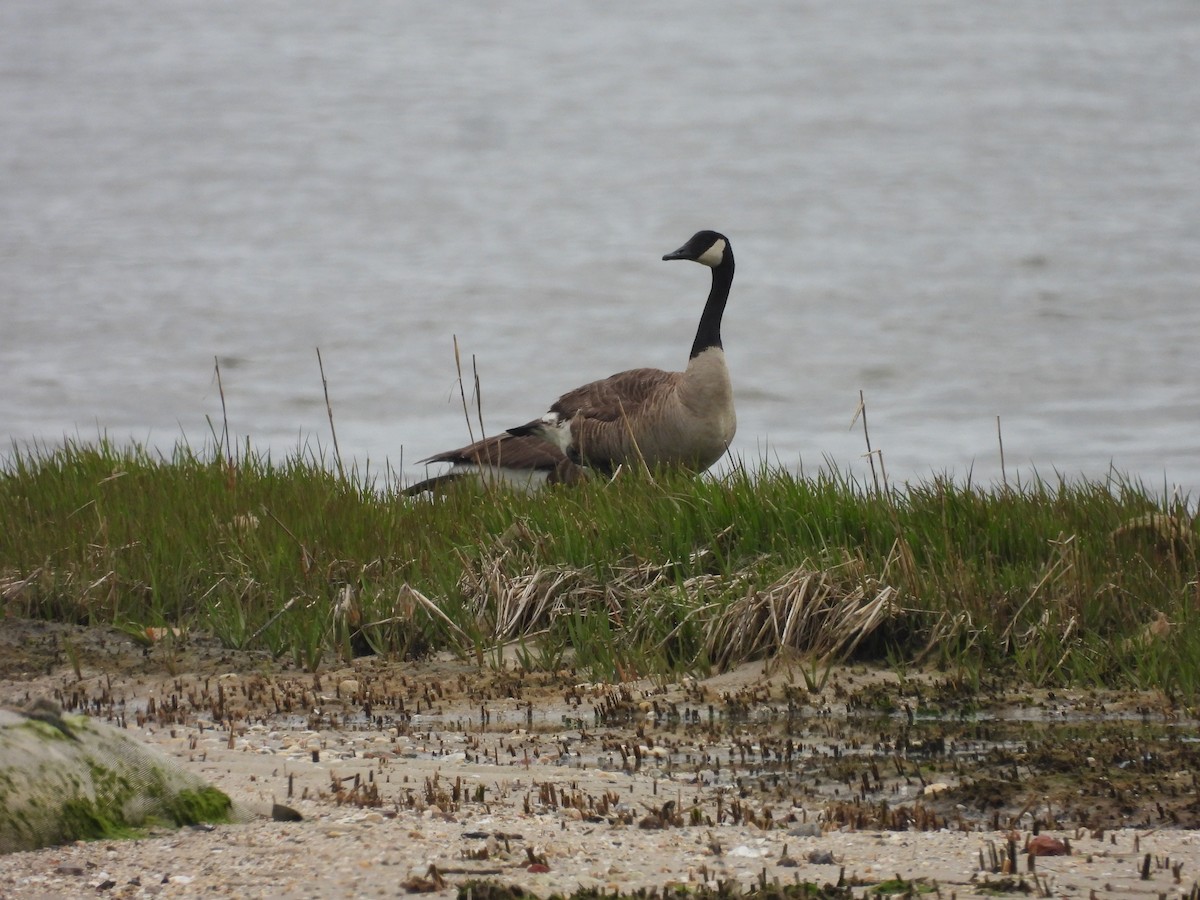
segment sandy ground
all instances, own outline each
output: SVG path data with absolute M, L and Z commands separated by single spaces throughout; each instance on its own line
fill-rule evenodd
M 937 777 L 914 777 L 897 761 L 894 776 L 868 779 L 872 756 L 857 758 L 845 783 L 826 768 L 797 765 L 782 783 L 779 767 L 753 761 L 797 673 L 755 665 L 702 682 L 578 685 L 566 677 L 524 678 L 449 660 L 415 664 L 363 660 L 316 676 L 210 650 L 200 656 L 148 655 L 111 637 L 75 672 L 59 655 L 40 667 L 6 666 L 0 700 L 19 703 L 32 696 L 51 696 L 129 729 L 259 813 L 284 803 L 305 816 L 299 823 L 269 820 L 159 833 L 138 840 L 90 842 L 0 857 L 0 897 L 377 897 L 423 890 L 449 897 L 471 879 L 516 884 L 543 897 L 584 887 L 618 890 L 734 882 L 745 888 L 767 882 L 851 883 L 856 896 L 889 879 L 920 880 L 944 897 L 994 896 L 998 888 L 1056 897 L 1188 897 L 1200 875 L 1200 832 L 1179 827 L 1042 827 L 1042 834 L 1069 841 L 1071 854 L 1033 859 L 1024 850 L 1033 821 L 1057 822 L 1028 801 L 995 830 L 993 815 L 964 815 L 964 804 L 934 802 L 952 795 L 963 774 L 945 766 Z M 811 692 L 805 752 L 832 765 L 856 749 L 843 735 L 823 744 L 813 738 L 847 709 L 833 698 L 848 685 L 895 684 L 895 675 L 859 672 L 832 679 L 821 696 Z M 891 809 L 933 809 L 923 831 L 852 827 L 832 813 L 852 802 L 869 811 L 885 801 Z M 1012 839 L 1018 848 L 1016 872 L 994 871 Z M 721 717 L 738 697 L 747 701 L 747 715 L 739 721 Z M 1175 792 L 1190 790 L 1195 798 L 1195 776 L 1179 772 Z

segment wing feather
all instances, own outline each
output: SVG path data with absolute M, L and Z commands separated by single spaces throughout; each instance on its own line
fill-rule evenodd
M 660 399 L 677 386 L 682 374 L 653 368 L 639 368 L 618 373 L 608 378 L 589 383 L 564 394 L 549 409 L 563 418 L 583 417 L 601 422 L 612 422 L 641 415 L 642 409 Z
M 445 462 L 460 465 L 471 465 L 536 470 L 553 470 L 567 460 L 566 456 L 555 446 L 539 438 L 530 436 L 516 436 L 506 433 L 478 441 L 469 445 L 434 455 L 420 461 L 422 463 Z

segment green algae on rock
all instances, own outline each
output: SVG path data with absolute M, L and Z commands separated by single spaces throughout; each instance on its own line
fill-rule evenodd
M 65 715 L 43 701 L 24 712 L 0 708 L 0 852 L 27 850 L 83 839 L 133 837 L 152 826 L 175 827 L 203 822 L 230 822 L 236 814 L 228 796 L 176 765 L 170 758 L 119 730 L 82 716 Z

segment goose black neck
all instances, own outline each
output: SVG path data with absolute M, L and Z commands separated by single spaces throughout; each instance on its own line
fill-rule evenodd
M 720 264 L 713 268 L 711 289 L 701 317 L 689 358 L 693 359 L 706 350 L 714 347 L 722 348 L 720 329 L 723 315 L 728 298 L 734 274 L 734 260 L 731 249 L 727 247 L 724 258 Z

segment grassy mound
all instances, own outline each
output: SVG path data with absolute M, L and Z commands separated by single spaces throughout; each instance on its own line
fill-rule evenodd
M 1200 642 L 1196 524 L 1185 500 L 1154 496 L 1136 484 L 1048 482 L 986 488 L 939 479 L 901 487 L 862 485 L 833 471 L 802 479 L 775 468 L 739 469 L 718 478 L 623 472 L 618 478 L 530 495 L 470 486 L 433 500 L 409 498 L 360 474 L 336 475 L 321 460 L 297 456 L 278 461 L 247 451 L 233 457 L 178 448 L 168 457 L 103 443 L 16 454 L 0 473 L 0 589 L 7 615 L 118 625 L 150 640 L 156 628 L 202 630 L 237 648 L 266 650 L 314 670 L 327 658 L 372 652 L 402 657 L 446 649 L 485 661 L 505 644 L 529 670 L 573 666 L 595 677 L 708 670 L 784 653 L 811 659 L 814 678 L 832 660 L 870 659 L 898 666 L 934 665 L 973 680 L 1008 675 L 1040 685 L 1066 683 L 1153 688 L 1184 696 L 1200 693 Z

